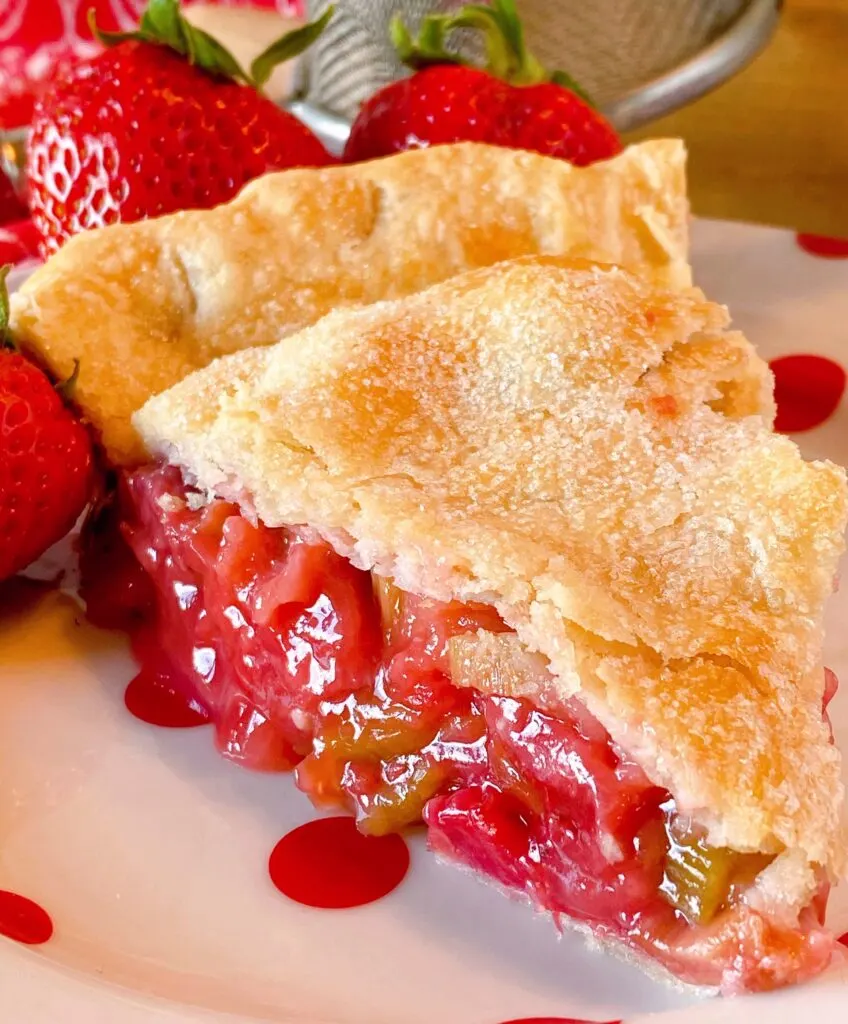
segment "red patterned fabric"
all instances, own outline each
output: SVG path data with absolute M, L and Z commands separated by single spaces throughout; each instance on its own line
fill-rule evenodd
M 135 25 L 147 0 L 0 0 L 0 100 L 8 92 L 20 92 L 22 83 L 37 82 L 45 78 L 58 60 L 81 57 L 93 53 L 98 46 L 93 42 L 87 22 L 87 12 L 92 7 L 95 11 L 98 25 L 105 30 L 128 29 Z M 252 6 L 275 10 L 287 14 L 298 13 L 301 0 L 216 0 L 223 6 Z

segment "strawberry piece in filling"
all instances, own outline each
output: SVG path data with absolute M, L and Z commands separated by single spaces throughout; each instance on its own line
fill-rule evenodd
M 656 959 L 683 980 L 732 992 L 770 989 L 815 975 L 827 965 L 835 944 L 822 925 L 827 883 L 795 925 L 773 923 L 745 902 L 744 891 L 772 858 L 714 848 L 679 814 L 668 791 L 653 784 L 579 701 L 550 698 L 542 705 L 452 682 L 451 641 L 481 632 L 510 645 L 515 637 L 492 607 L 419 598 L 354 567 L 308 528 L 270 528 L 249 522 L 234 505 L 220 499 L 204 503 L 173 468 L 146 467 L 121 479 L 116 504 L 99 514 L 84 553 L 84 593 L 99 624 L 127 627 L 142 668 L 207 710 L 222 754 L 255 769 L 296 771 L 297 784 L 316 804 L 350 809 L 363 832 L 390 833 L 424 820 L 433 850 L 469 866 L 538 907 L 587 926 L 600 938 L 617 939 Z M 108 541 L 109 555 L 99 567 L 97 554 Z

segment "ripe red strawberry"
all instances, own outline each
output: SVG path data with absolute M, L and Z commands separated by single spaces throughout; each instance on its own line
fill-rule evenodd
M 409 148 L 460 141 L 483 141 L 498 145 L 531 150 L 582 166 L 620 153 L 622 145 L 612 126 L 597 112 L 573 80 L 561 72 L 547 72 L 527 50 L 514 0 L 492 0 L 491 6 L 471 5 L 451 14 L 428 16 L 422 23 L 418 40 L 413 40 L 398 17 L 392 23 L 392 36 L 402 60 L 417 71 L 409 78 L 389 84 L 364 103 L 354 123 L 344 153 L 344 161 L 351 162 L 374 158 Z M 489 58 L 484 69 L 473 67 L 445 48 L 446 35 L 456 28 L 482 30 Z
M 463 141 L 482 141 L 505 145 L 503 117 L 509 86 L 483 70 L 460 65 L 443 64 L 426 67 L 413 75 L 382 88 L 363 105 L 353 125 L 344 153 L 345 162 L 365 160 L 416 147 Z
M 92 448 L 87 431 L 66 406 L 61 395 L 40 369 L 11 347 L 7 337 L 8 301 L 4 285 L 8 267 L 0 271 L 0 458 L 0 581 L 25 567 L 71 528 L 89 499 L 93 476 Z
M 182 17 L 177 0 L 151 0 L 136 33 L 100 35 L 111 48 L 75 66 L 42 97 L 36 107 L 28 150 L 29 204 L 47 256 L 75 233 L 118 221 L 132 221 L 185 208 L 211 207 L 229 199 L 249 180 L 270 170 L 298 166 L 319 166 L 334 162 L 317 137 L 304 125 L 258 91 L 277 63 L 299 53 L 320 33 L 332 13 L 272 44 L 245 73 L 223 47 Z
M 27 210 L 17 195 L 13 186 L 7 175 L 0 170 L 0 226 L 27 218 Z
M 622 145 L 612 126 L 588 103 L 574 92 L 552 81 L 542 84 L 513 88 L 508 105 L 508 133 L 511 146 L 563 159 L 577 166 L 585 166 L 599 160 L 614 156 L 621 151 Z

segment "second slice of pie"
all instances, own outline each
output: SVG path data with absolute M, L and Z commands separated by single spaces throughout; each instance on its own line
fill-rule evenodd
M 621 264 L 669 287 L 690 284 L 684 146 L 672 138 L 632 145 L 617 157 L 582 168 L 535 154 L 471 142 L 409 151 L 361 164 L 270 173 L 250 183 L 235 199 L 212 210 L 194 210 L 79 234 L 32 275 L 12 298 L 11 324 L 17 343 L 36 357 L 58 381 L 66 379 L 82 364 L 73 399 L 113 465 L 132 465 L 144 456 L 129 419 L 145 400 L 218 356 L 279 341 L 337 308 L 405 296 L 464 271 L 511 258 L 542 253 L 585 257 Z
M 154 463 L 123 481 L 124 532 L 154 586 L 152 619 L 139 631 L 136 647 L 169 681 L 209 709 L 223 753 L 259 767 L 296 768 L 298 784 L 319 804 L 349 807 L 367 832 L 382 833 L 425 820 L 431 847 L 546 910 L 689 981 L 736 993 L 793 983 L 823 970 L 835 945 L 822 920 L 829 886 L 843 871 L 840 762 L 826 719 L 826 676 L 821 663 L 823 605 L 832 588 L 848 506 L 844 471 L 826 463 L 804 463 L 793 442 L 772 432 L 771 375 L 741 335 L 727 330 L 726 312 L 693 289 L 673 294 L 615 267 L 543 257 L 518 260 L 464 275 L 403 300 L 332 314 L 287 343 L 222 359 L 147 403 L 134 420 Z

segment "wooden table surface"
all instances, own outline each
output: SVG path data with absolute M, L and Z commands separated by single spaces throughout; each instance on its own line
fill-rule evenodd
M 765 50 L 746 69 L 705 98 L 628 136 L 628 140 L 666 134 L 683 136 L 689 146 L 691 195 L 695 212 L 707 216 L 755 221 L 848 238 L 848 0 L 786 0 L 780 24 Z

